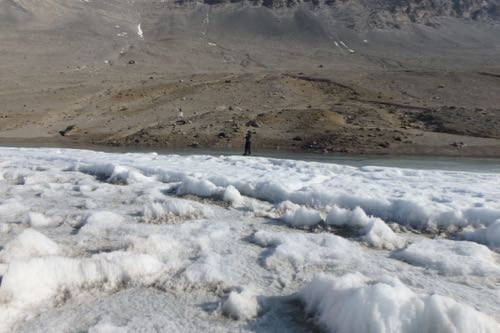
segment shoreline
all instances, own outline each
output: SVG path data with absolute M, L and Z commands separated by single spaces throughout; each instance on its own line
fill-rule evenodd
M 412 158 L 413 157 L 420 158 L 425 157 L 430 158 L 434 157 L 451 158 L 469 158 L 492 159 L 500 159 L 500 145 L 470 146 L 461 148 L 438 146 L 421 146 L 405 147 L 405 149 L 389 148 L 382 150 L 371 147 L 367 147 L 362 150 L 352 148 L 345 152 L 337 151 L 328 151 L 328 152 L 310 149 L 286 146 L 280 146 L 279 149 L 273 148 L 264 144 L 254 144 L 251 148 L 257 157 L 259 152 L 268 155 L 279 155 L 283 154 L 296 155 L 322 156 L 385 157 L 391 158 L 398 157 Z M 244 148 L 242 144 L 241 147 L 211 145 L 194 147 L 187 145 L 177 145 L 173 146 L 117 144 L 94 143 L 67 138 L 63 139 L 51 137 L 46 138 L 0 138 L 0 147 L 39 148 L 57 148 L 80 149 L 109 152 L 157 152 L 168 153 L 185 152 L 208 151 L 237 154 L 243 154 Z
M 474 154 L 463 154 L 467 149 L 458 150 L 452 155 L 448 149 L 439 155 L 439 147 L 426 147 L 430 150 L 423 149 L 419 151 L 414 149 L 410 152 L 404 153 L 393 148 L 382 152 L 365 152 L 351 151 L 347 153 L 343 152 L 320 152 L 309 149 L 300 149 L 288 147 L 283 147 L 279 149 L 274 149 L 267 147 L 260 147 L 256 146 L 252 147 L 254 157 L 262 157 L 311 161 L 348 160 L 396 160 L 400 159 L 409 160 L 442 160 L 465 161 L 483 160 L 500 163 L 500 154 L 495 153 L 500 147 L 492 146 L 494 154 L 477 154 L 480 150 L 476 150 Z M 243 147 L 238 148 L 230 147 L 195 147 L 183 146 L 167 147 L 144 145 L 111 145 L 55 139 L 51 140 L 26 138 L 18 138 L 6 140 L 0 139 L 0 148 L 34 148 L 77 149 L 113 153 L 157 153 L 163 155 L 173 154 L 180 155 L 243 155 Z

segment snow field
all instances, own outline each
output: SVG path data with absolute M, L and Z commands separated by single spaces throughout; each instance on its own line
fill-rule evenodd
M 358 169 L 346 166 L 328 166 L 296 161 L 255 160 L 243 166 L 241 158 L 229 157 L 220 159 L 205 157 L 203 172 L 197 168 L 185 174 L 178 171 L 152 170 L 143 170 L 146 174 L 152 173 L 170 182 L 175 180 L 181 182 L 176 192 L 180 195 L 190 194 L 202 197 L 216 197 L 223 196 L 224 189 L 230 185 L 246 196 L 277 203 L 288 200 L 297 204 L 312 206 L 323 209 L 334 205 L 353 210 L 359 207 L 369 215 L 389 221 L 424 229 L 446 228 L 450 226 L 489 225 L 500 219 L 500 209 L 498 203 L 488 199 L 493 198 L 499 194 L 495 188 L 486 189 L 480 186 L 481 182 L 490 182 L 493 187 L 500 182 L 497 176 L 488 174 L 472 175 L 468 173 L 410 170 L 367 167 Z M 224 174 L 224 166 L 216 164 L 227 160 L 243 175 L 251 175 L 247 182 L 236 174 Z M 111 180 L 118 172 L 109 170 L 105 175 Z M 425 187 L 437 190 L 436 195 L 431 194 Z M 327 174 L 340 170 L 329 178 L 320 172 Z M 463 179 L 463 184 L 455 183 L 456 178 Z M 442 180 L 436 185 L 433 181 L 436 177 Z M 329 188 L 335 188 L 337 193 L 330 193 Z M 180 169 L 185 161 L 178 161 Z M 304 168 L 307 177 L 301 174 Z M 118 174 L 128 174 L 122 170 Z M 186 160 L 202 157 L 191 157 Z M 257 164 L 263 161 L 264 166 Z M 97 169 L 103 166 L 92 166 Z M 370 194 L 366 189 L 373 190 Z M 266 168 L 266 162 L 271 165 Z M 468 195 L 472 196 L 472 203 Z M 466 188 L 469 181 L 470 187 Z
M 498 235 L 500 212 L 500 175 L 371 167 L 356 168 L 345 166 L 262 158 L 159 155 L 155 154 L 112 154 L 77 150 L 0 148 L 0 332 L 50 332 L 73 331 L 105 332 L 146 331 L 224 332 L 243 331 L 309 332 L 315 325 L 331 332 L 371 331 L 404 332 L 428 331 L 457 332 L 494 332 L 500 321 Z

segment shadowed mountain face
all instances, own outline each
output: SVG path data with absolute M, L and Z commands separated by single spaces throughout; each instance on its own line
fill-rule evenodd
M 418 1 L 412 0 L 314 0 L 307 1 L 295 0 L 261 0 L 247 2 L 255 6 L 262 6 L 270 8 L 292 8 L 304 4 L 315 10 L 320 10 L 326 7 L 330 9 L 332 17 L 342 20 L 351 26 L 359 28 L 376 27 L 398 27 L 402 24 L 410 22 L 415 23 L 436 24 L 435 18 L 440 17 L 466 18 L 474 20 L 496 20 L 499 16 L 497 0 L 422 0 Z M 202 2 L 206 4 L 240 3 L 245 1 L 231 0 L 206 0 Z M 197 2 L 189 0 L 180 0 L 175 3 L 183 4 Z
M 90 1 L 26 0 L 2 0 L 0 3 L 2 23 L 6 24 L 18 22 L 20 18 L 26 19 L 30 13 L 42 16 L 46 14 L 57 16 L 60 10 L 78 9 L 80 4 L 92 8 L 100 10 L 104 14 L 113 16 L 133 11 L 140 15 L 151 15 L 158 12 L 159 8 L 185 8 L 203 4 L 216 6 L 231 5 L 243 5 L 255 7 L 264 7 L 272 9 L 295 8 L 301 6 L 306 6 L 310 9 L 316 11 L 329 10 L 332 17 L 354 23 L 359 27 L 375 25 L 376 26 L 394 26 L 400 23 L 431 23 L 436 17 L 446 17 L 463 18 L 481 21 L 496 20 L 499 16 L 499 0 L 304 0 L 180 0 L 174 0 L 156 1 L 152 0 L 124 1 L 115 0 L 107 1 Z

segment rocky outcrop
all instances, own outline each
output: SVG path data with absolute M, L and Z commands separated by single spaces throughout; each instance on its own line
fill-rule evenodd
M 371 27 L 397 27 L 405 23 L 418 23 L 430 25 L 436 25 L 436 18 L 449 17 L 482 21 L 500 20 L 500 0 L 176 0 L 176 4 L 180 5 L 198 2 L 210 5 L 219 5 L 229 3 L 245 3 L 255 6 L 261 6 L 273 9 L 293 8 L 301 5 L 310 7 L 314 9 L 325 8 L 330 9 L 333 17 L 348 22 L 353 26 L 360 26 L 367 25 Z
M 370 25 L 380 25 L 385 26 L 393 24 L 397 27 L 398 24 L 409 22 L 416 23 L 421 23 L 431 25 L 435 25 L 435 19 L 439 17 L 450 17 L 484 21 L 499 19 L 499 2 L 495 0 L 486 1 L 480 0 L 424 0 L 420 1 L 410 0 L 401 0 L 397 1 L 390 0 L 374 1 L 379 7 L 370 10 Z
M 454 18 L 485 22 L 500 21 L 500 0 L 164 0 L 160 1 L 148 0 L 137 0 L 125 7 L 121 1 L 115 0 L 96 0 L 79 6 L 91 7 L 94 11 L 101 12 L 107 16 L 111 12 L 113 17 L 119 14 L 129 15 L 132 7 L 134 12 L 152 15 L 158 11 L 164 13 L 165 7 L 171 10 L 187 7 L 195 7 L 200 4 L 221 7 L 262 7 L 274 10 L 279 14 L 298 7 L 304 7 L 326 18 L 343 23 L 345 27 L 359 29 L 382 28 L 398 28 L 405 24 L 416 23 L 437 26 L 440 18 Z M 68 10 L 73 10 L 78 6 L 70 5 L 64 0 L 0 0 L 0 27 L 29 21 L 31 15 L 40 16 L 44 21 L 46 17 L 52 18 L 57 16 L 65 18 L 68 14 Z

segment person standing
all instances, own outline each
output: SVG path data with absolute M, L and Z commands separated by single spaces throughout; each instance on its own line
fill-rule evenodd
M 245 143 L 244 156 L 248 156 L 251 155 L 251 143 L 252 135 L 251 131 L 248 131 L 245 137 Z
M 179 107 L 178 110 L 177 121 L 184 121 L 184 114 L 182 108 Z

